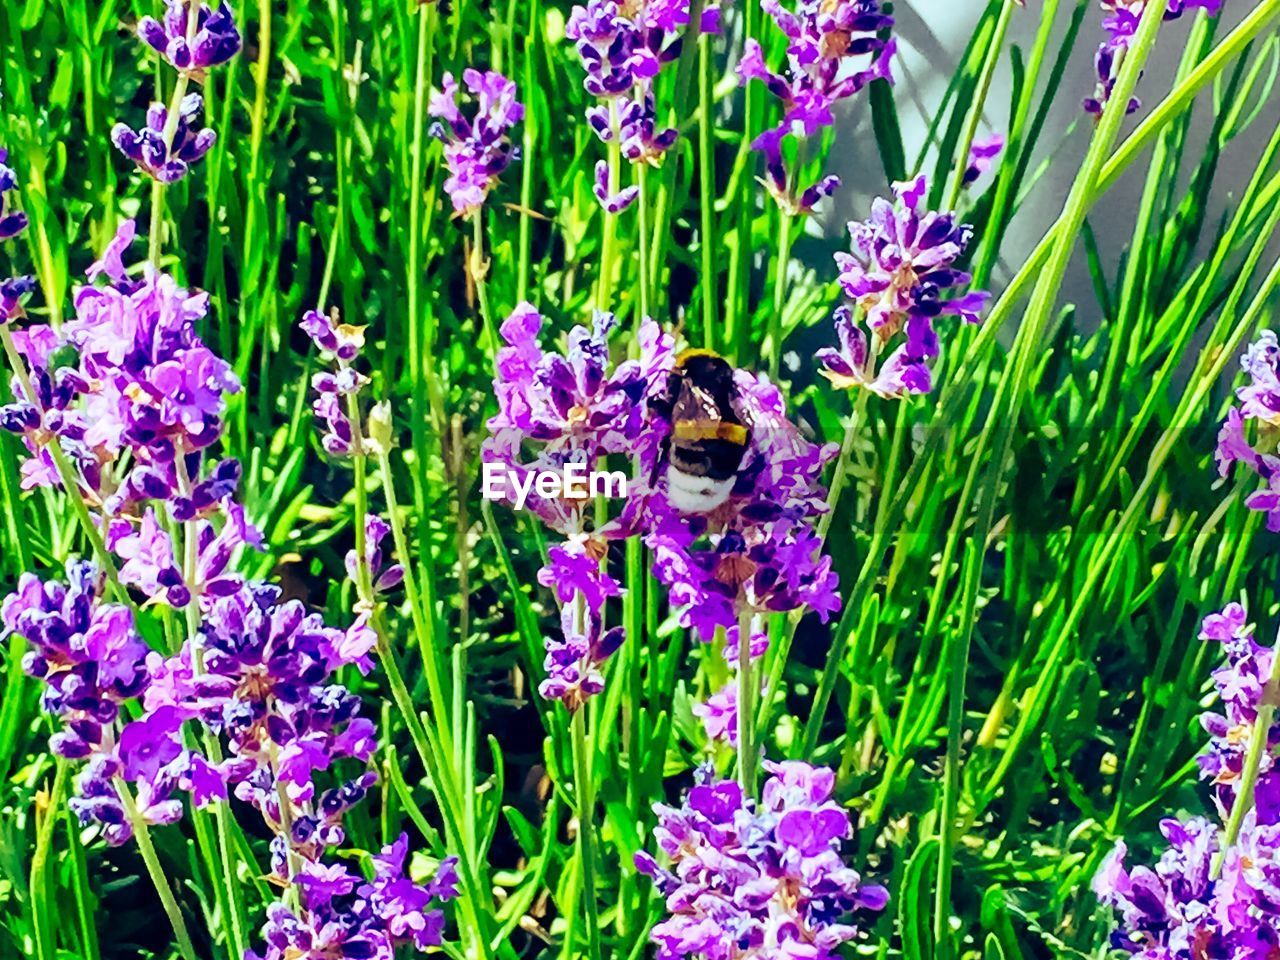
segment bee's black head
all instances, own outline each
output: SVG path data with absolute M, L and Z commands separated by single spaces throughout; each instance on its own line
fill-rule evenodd
M 677 372 L 686 377 L 693 382 L 706 387 L 713 387 L 720 384 L 727 385 L 731 384 L 733 379 L 733 366 L 724 358 L 710 351 L 690 350 L 680 355 L 677 360 Z

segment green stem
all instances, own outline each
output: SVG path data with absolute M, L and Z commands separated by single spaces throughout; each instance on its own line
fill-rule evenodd
M 409 196 L 409 234 L 406 286 L 409 330 L 408 365 L 413 387 L 411 396 L 413 447 L 416 454 L 425 457 L 428 448 L 426 426 L 429 420 L 436 443 L 442 443 L 445 427 L 445 404 L 435 364 L 436 320 L 424 315 L 422 285 L 425 268 L 422 249 L 423 233 L 425 122 L 433 64 L 437 12 L 435 3 L 420 3 L 417 10 L 418 22 L 413 111 Z M 415 472 L 413 494 L 424 528 L 426 524 L 424 470 Z M 413 558 L 402 552 L 400 561 L 407 567 Z
M 738 655 L 737 659 L 738 699 L 737 719 L 738 779 L 747 797 L 755 795 L 758 752 L 755 740 L 755 705 L 757 681 L 750 651 L 752 630 L 754 618 L 752 612 L 744 606 L 738 617 Z
M 1097 194 L 1099 179 L 1123 123 L 1129 99 L 1157 35 L 1163 12 L 1162 4 L 1150 4 L 1144 12 L 1133 46 L 1127 51 L 1113 94 L 1094 133 L 1079 174 L 1065 204 L 1060 226 L 1044 270 L 1040 274 L 1013 351 L 1013 358 L 1002 373 L 986 428 L 980 433 L 956 516 L 967 515 L 973 494 L 980 495 L 977 523 L 970 539 L 964 582 L 960 635 L 952 639 L 945 782 L 939 826 L 940 842 L 933 927 L 939 960 L 951 957 L 951 890 L 959 803 L 960 753 L 968 662 L 986 547 L 994 522 L 998 493 L 1032 364 L 1040 349 L 1043 332 L 1051 314 L 1083 221 Z M 991 438 L 995 438 L 990 456 L 985 455 Z M 977 479 L 980 470 L 985 472 L 979 491 Z
M 619 215 L 605 210 L 604 215 L 603 236 L 598 281 L 596 286 L 594 308 L 601 311 L 609 310 L 612 303 Z M 620 191 L 621 151 L 616 101 L 610 100 L 609 119 L 612 136 L 608 144 L 607 156 L 608 172 L 608 194 L 613 197 Z
M 36 845 L 31 861 L 29 880 L 31 895 L 32 924 L 38 960 L 54 960 L 57 954 L 56 936 L 51 924 L 52 917 L 46 914 L 50 899 L 48 888 L 48 861 L 55 826 L 59 818 L 59 812 L 64 804 L 69 776 L 69 763 L 63 759 L 57 759 L 53 784 L 43 818 L 39 824 Z
M 1022 5 L 1017 0 L 1005 0 L 997 21 L 992 38 L 987 48 L 979 78 L 965 123 L 964 131 L 959 143 L 943 210 L 954 210 L 958 204 L 964 187 L 964 177 L 969 163 L 969 154 L 979 126 L 1013 11 Z
M 582 877 L 587 933 L 588 955 L 591 960 L 600 960 L 601 954 L 595 876 L 594 808 L 595 804 L 590 755 L 590 741 L 586 733 L 585 705 L 573 712 L 571 723 L 571 738 L 578 819 L 578 836 L 579 856 L 582 867 Z
M 637 199 L 639 259 L 639 314 L 636 319 L 637 329 L 642 321 L 651 317 L 651 275 L 649 259 L 650 255 L 649 216 L 648 164 L 641 163 L 636 166 L 637 185 L 639 190 Z M 633 354 L 638 355 L 639 343 L 637 337 L 633 346 Z
M 783 332 L 783 312 L 786 294 L 786 275 L 790 260 L 792 239 L 792 231 L 794 215 L 780 208 L 779 247 L 773 294 L 773 306 L 768 325 L 769 365 L 769 376 L 772 381 L 777 382 L 781 360 Z
M 712 109 L 714 105 L 711 74 L 712 64 L 711 37 L 704 34 L 699 37 L 699 115 L 698 144 L 700 236 L 700 269 L 699 286 L 701 293 L 703 329 L 703 344 L 709 349 L 715 349 L 718 289 L 714 215 L 715 193 L 714 146 L 712 137 L 713 125 Z
M 487 280 L 489 265 L 484 255 L 483 207 L 472 215 L 472 247 L 470 259 L 470 269 L 476 289 L 477 301 L 484 331 L 492 352 L 495 358 L 500 345 L 498 334 L 491 314 L 488 296 Z
M 433 715 L 445 746 L 452 751 L 452 733 L 445 721 L 448 702 L 443 685 L 436 640 L 434 609 L 434 596 L 423 597 L 415 570 L 399 508 L 389 456 L 386 450 L 378 449 L 377 457 L 393 540 L 404 571 L 404 584 L 415 634 L 426 674 Z M 432 590 L 433 576 L 426 576 L 423 581 L 428 591 Z
M 141 855 L 166 915 L 173 929 L 182 960 L 197 960 L 197 956 L 180 909 L 151 839 L 147 822 L 138 809 L 127 783 L 118 777 L 115 786 L 131 826 Z

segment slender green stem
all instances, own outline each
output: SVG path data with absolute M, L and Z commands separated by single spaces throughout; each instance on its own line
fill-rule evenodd
M 791 255 L 792 233 L 794 215 L 785 210 L 779 209 L 779 244 L 773 293 L 773 308 L 768 322 L 769 372 L 770 379 L 776 382 L 779 374 L 783 343 L 783 313 L 786 297 L 786 278 Z
M 148 823 L 137 807 L 127 782 L 117 777 L 115 785 L 134 835 L 138 848 L 166 915 L 173 929 L 182 960 L 197 960 L 197 956 L 179 906 L 150 836 Z
M 755 702 L 758 683 L 750 650 L 754 618 L 752 612 L 744 606 L 738 617 L 738 652 L 737 663 L 738 697 L 737 723 L 738 779 L 746 795 L 755 796 L 758 752 L 755 736 L 755 723 L 756 715 Z
M 432 713 L 445 746 L 452 751 L 452 734 L 445 720 L 447 716 L 447 700 L 441 673 L 434 614 L 434 597 L 423 597 L 415 567 L 408 559 L 412 557 L 400 512 L 388 450 L 378 449 L 377 457 L 393 540 L 404 570 L 404 583 L 415 634 L 427 679 L 429 693 L 432 701 Z M 433 577 L 429 575 L 422 580 L 428 590 L 432 589 Z
M 937 874 L 934 929 L 938 960 L 947 960 L 951 955 L 951 889 L 959 802 L 960 752 L 968 661 L 987 540 L 994 524 L 997 496 L 1025 392 L 1025 385 L 1087 211 L 1097 195 L 1099 178 L 1120 130 L 1131 94 L 1157 35 L 1163 11 L 1159 4 L 1150 4 L 1144 13 L 1135 40 L 1126 54 L 1115 89 L 1092 138 L 1081 169 L 1064 206 L 1062 226 L 1052 246 L 1046 267 L 1040 274 L 1014 348 L 1012 360 L 1003 371 L 985 430 L 980 433 L 956 516 L 966 515 L 975 493 L 979 496 L 978 520 L 970 539 L 964 579 L 960 635 L 952 639 L 948 693 L 948 728 L 943 803 L 939 826 L 940 844 Z M 993 444 L 990 457 L 986 456 L 988 442 Z M 980 485 L 977 480 L 980 471 L 984 474 Z
M 150 195 L 150 222 L 148 232 L 148 261 L 158 267 L 162 249 L 163 239 L 163 223 L 165 207 L 166 187 L 161 181 L 153 179 L 151 184 Z
M 602 311 L 611 309 L 618 240 L 618 214 L 605 210 L 604 215 L 603 234 L 599 272 L 595 293 L 594 309 Z M 612 134 L 607 151 L 608 177 L 608 192 L 611 197 L 620 193 L 621 150 L 616 101 L 611 99 L 609 109 L 609 121 Z
M 485 256 L 483 218 L 483 207 L 472 214 L 472 246 L 469 266 L 475 286 L 478 306 L 486 338 L 495 357 L 499 348 L 500 342 L 490 309 L 487 282 L 489 264 Z
M 435 320 L 424 317 L 422 284 L 425 271 L 423 260 L 423 232 L 425 123 L 433 65 L 435 33 L 438 13 L 436 3 L 420 3 L 417 8 L 418 20 L 409 190 L 408 261 L 406 265 L 406 286 L 409 332 L 408 365 L 413 384 L 411 397 L 413 446 L 416 453 L 423 455 L 427 449 L 426 426 L 429 420 L 435 441 L 442 442 L 445 428 L 444 398 L 435 363 Z M 423 471 L 417 471 L 414 478 L 415 502 L 426 524 Z M 401 561 L 408 567 L 412 555 L 401 553 Z
M 636 166 L 637 185 L 639 190 L 637 200 L 638 213 L 639 275 L 639 314 L 636 319 L 637 329 L 640 322 L 651 317 L 651 286 L 652 280 L 649 259 L 650 255 L 649 216 L 648 204 L 650 200 L 648 185 L 648 164 L 641 163 Z M 633 345 L 632 354 L 638 356 L 639 351 L 638 336 Z
M 578 841 L 584 899 L 588 957 L 592 960 L 600 960 L 601 954 L 598 909 L 596 899 L 595 865 L 594 786 L 592 779 L 591 748 L 586 729 L 585 706 L 574 711 L 571 723 L 571 738 L 578 819 Z
M 966 118 L 963 135 L 960 140 L 943 209 L 954 210 L 958 204 L 965 184 L 965 175 L 969 160 L 969 154 L 979 126 L 1013 12 L 1022 5 L 1017 0 L 1005 0 L 997 19 L 994 32 L 986 51 L 978 81 Z
M 31 895 L 32 924 L 38 960 L 54 960 L 57 954 L 56 934 L 47 911 L 50 903 L 48 865 L 54 829 L 66 797 L 69 774 L 69 763 L 60 757 L 56 763 L 56 772 L 43 818 L 39 824 L 35 849 L 31 861 L 29 880 Z
M 713 126 L 712 57 L 711 36 L 704 34 L 698 37 L 699 70 L 698 85 L 699 108 L 698 147 L 700 235 L 700 267 L 699 286 L 701 297 L 704 346 L 715 350 L 718 292 L 718 283 L 715 229 L 715 158 L 713 138 Z

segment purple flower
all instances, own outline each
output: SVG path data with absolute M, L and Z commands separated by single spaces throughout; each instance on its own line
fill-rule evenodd
M 789 135 L 809 137 L 834 124 L 833 105 L 856 94 L 875 79 L 892 80 L 890 65 L 896 49 L 894 41 L 881 36 L 893 26 L 893 18 L 881 12 L 878 0 L 799 0 L 793 13 L 774 0 L 761 0 L 761 8 L 769 13 L 788 40 L 786 67 L 779 73 L 768 68 L 761 45 L 755 39 L 748 39 L 736 71 L 743 82 L 758 80 L 783 104 L 783 117 L 779 124 L 757 137 L 752 146 L 765 154 L 770 193 L 791 213 L 806 212 L 838 186 L 838 180 L 828 177 L 798 193 L 789 181 L 782 157 L 782 140 Z
M 1107 35 L 1101 44 L 1095 57 L 1096 86 L 1094 94 L 1083 101 L 1084 108 L 1089 114 L 1100 115 L 1112 96 L 1123 60 L 1135 36 L 1148 0 L 1100 0 L 1105 16 L 1102 26 Z M 1187 10 L 1202 9 L 1211 17 L 1221 11 L 1222 0 L 1160 0 L 1167 4 L 1164 16 L 1165 21 L 1178 20 Z M 1131 113 L 1140 108 L 1140 100 L 1132 97 L 1125 111 Z
M 354 430 L 347 411 L 347 397 L 357 395 L 369 379 L 351 367 L 341 367 L 335 373 L 325 372 L 313 374 L 312 386 L 316 396 L 313 402 L 313 411 L 325 428 L 321 441 L 325 451 L 334 456 L 346 456 L 356 452 Z
M 840 606 L 837 577 L 813 524 L 825 509 L 826 490 L 821 485 L 821 472 L 836 452 L 836 445 L 819 446 L 806 440 L 787 416 L 785 402 L 776 385 L 746 371 L 736 372 L 742 418 L 752 425 L 748 450 L 727 500 L 708 513 L 692 514 L 676 508 L 669 499 L 669 479 L 661 478 L 656 489 L 636 501 L 625 521 L 633 529 L 641 529 L 654 558 L 653 574 L 668 588 L 670 605 L 678 609 L 682 626 L 694 629 L 702 640 L 710 643 L 719 627 L 726 629 L 729 649 L 736 649 L 739 615 L 785 612 L 808 607 L 825 620 Z M 671 428 L 654 411 L 651 428 L 658 436 Z
M 172 66 L 180 71 L 196 73 L 227 63 L 241 48 L 241 38 L 235 24 L 231 7 L 222 0 L 215 9 L 200 0 L 166 0 L 166 11 L 161 21 L 149 16 L 140 19 L 137 27 L 139 36 Z M 194 7 L 196 20 L 193 28 L 189 20 Z
M 6 149 L 0 147 L 0 241 L 11 239 L 17 236 L 27 228 L 28 222 L 27 216 L 19 211 L 12 210 L 8 194 L 17 190 L 18 183 L 16 173 L 7 165 L 8 153 Z
M 0 280 L 0 324 L 7 324 L 24 316 L 23 304 L 28 295 L 34 290 L 35 284 L 33 279 L 27 275 Z
M 445 161 L 450 175 L 444 184 L 457 216 L 470 216 L 480 209 L 502 173 L 519 154 L 510 139 L 511 129 L 523 119 L 524 107 L 516 98 L 516 84 L 495 71 L 482 72 L 469 68 L 463 72 L 463 81 L 477 104 L 474 114 L 470 119 L 460 111 L 457 98 L 459 88 L 452 74 L 445 73 L 441 92 L 432 94 L 427 112 L 443 121 L 433 126 L 433 134 L 443 141 Z
M 705 701 L 694 705 L 692 709 L 693 714 L 700 719 L 707 737 L 712 741 L 722 741 L 736 748 L 738 715 L 737 704 L 737 681 L 730 681 Z
M 887 398 L 928 392 L 932 384 L 927 362 L 939 354 L 939 341 L 933 320 L 942 315 L 954 315 L 975 324 L 989 294 L 980 291 L 952 292 L 970 283 L 971 276 L 955 267 L 971 239 L 971 228 L 956 223 L 954 214 L 922 210 L 928 184 L 922 175 L 911 183 L 895 184 L 896 204 L 877 198 L 869 221 L 849 224 L 853 252 L 836 254 L 842 290 L 863 315 L 876 341 L 872 350 L 848 307 L 836 311 L 836 326 L 841 348 L 821 350 L 817 355 L 828 378 L 841 388 L 866 387 Z M 873 364 L 880 347 L 899 332 L 905 332 L 905 342 L 888 357 L 879 372 Z
M 315 310 L 306 311 L 299 325 L 322 352 L 334 356 L 341 364 L 348 364 L 354 361 L 363 349 L 365 327 L 342 323 L 336 307 L 327 315 Z
M 118 748 L 124 775 L 129 780 L 154 779 L 163 767 L 174 761 L 182 752 L 182 747 L 177 735 L 183 724 L 183 716 L 175 706 L 161 708 L 125 725 L 120 735 Z
M 970 185 L 982 177 L 993 165 L 994 161 L 1006 147 L 1005 138 L 999 134 L 993 134 L 987 138 L 976 140 L 971 145 L 969 160 L 963 179 L 965 185 Z
M 155 103 L 148 109 L 145 126 L 136 132 L 123 123 L 117 124 L 112 131 L 111 138 L 116 147 L 142 171 L 162 183 L 173 183 L 185 177 L 191 166 L 200 161 L 212 147 L 216 139 L 214 131 L 207 128 L 197 130 L 196 126 L 202 107 L 202 99 L 199 93 L 191 93 L 183 98 L 172 136 L 167 135 L 168 111 L 163 104 Z
M 1112 945 L 1145 960 L 1192 960 L 1203 957 L 1268 957 L 1280 949 L 1280 799 L 1280 776 L 1275 767 L 1275 747 L 1280 744 L 1280 726 L 1273 724 L 1267 735 L 1251 808 L 1242 816 L 1236 845 L 1224 850 L 1221 830 L 1207 819 L 1163 820 L 1160 829 L 1168 845 L 1152 869 L 1144 866 L 1126 869 L 1127 846 L 1119 840 L 1094 879 L 1094 891 L 1103 903 L 1117 908 L 1120 923 L 1112 936 Z M 1257 644 L 1243 607 L 1235 603 L 1204 619 L 1200 637 L 1223 644 L 1227 662 L 1213 674 L 1222 712 L 1206 712 L 1201 719 L 1209 738 L 1208 749 L 1198 758 L 1202 777 L 1212 782 L 1218 814 L 1225 823 L 1233 816 L 1260 706 L 1268 692 L 1276 652 Z M 1221 862 L 1221 875 L 1213 877 L 1213 863 Z
M 639 195 L 639 187 L 634 185 L 624 188 L 615 194 L 610 192 L 610 177 L 609 164 L 603 160 L 599 160 L 596 165 L 593 192 L 601 206 L 610 214 L 618 214 L 633 204 Z
M 499 412 L 487 422 L 489 434 L 481 454 L 487 469 L 516 476 L 514 483 L 504 481 L 502 495 L 512 503 L 520 502 L 516 487 L 536 469 L 560 470 L 568 464 L 581 464 L 589 473 L 611 455 L 642 456 L 656 448 L 657 438 L 646 427 L 645 401 L 673 363 L 672 339 L 651 320 L 643 321 L 639 334 L 642 345 L 640 360 L 611 364 L 608 339 L 617 321 L 611 314 L 597 314 L 591 327 L 575 326 L 568 335 L 568 350 L 563 354 L 545 351 L 539 343 L 545 320 L 529 303 L 520 304 L 500 328 L 505 345 L 498 352 L 494 385 Z M 548 498 L 527 487 L 524 505 L 553 529 L 570 536 L 583 531 L 588 498 Z
M 52 752 L 67 759 L 87 761 L 77 778 L 71 808 L 85 825 L 98 824 L 109 843 L 122 844 L 133 835 L 117 791 L 118 780 L 135 781 L 140 814 L 150 823 L 169 823 L 181 814 L 182 804 L 172 796 L 179 787 L 179 770 L 189 766 L 176 735 L 183 715 L 170 711 L 147 715 L 125 725 L 122 706 L 146 693 L 150 677 L 147 667 L 148 650 L 136 630 L 130 608 L 100 603 L 101 576 L 92 564 L 72 559 L 66 566 L 67 582 L 43 582 L 28 572 L 20 578 L 17 589 L 0 606 L 3 635 L 20 634 L 31 647 L 23 661 L 23 671 L 44 683 L 42 708 L 61 721 L 61 729 L 49 740 Z
M 924 359 L 911 357 L 907 345 L 900 345 L 876 370 L 869 352 L 867 336 L 854 318 L 852 308 L 843 304 L 835 313 L 834 322 L 840 346 L 836 348 L 821 348 L 814 356 L 822 365 L 820 372 L 838 388 L 845 389 L 862 387 L 885 398 L 900 398 L 907 395 L 929 393 L 932 387 L 931 371 Z
M 573 8 L 565 33 L 573 41 L 585 71 L 584 88 L 601 102 L 586 111 L 588 124 L 602 142 L 619 142 L 622 155 L 633 164 L 657 165 L 679 137 L 676 128 L 659 127 L 653 92 L 653 82 L 663 67 L 678 58 L 683 41 L 681 32 L 690 21 L 689 0 L 636 0 L 621 5 L 615 0 L 590 0 Z M 609 190 L 609 166 L 596 167 L 595 196 L 607 212 L 614 215 L 632 205 L 638 188 L 633 186 L 617 192 Z M 718 6 L 708 4 L 699 27 L 706 33 L 718 29 Z
M 136 530 L 128 519 L 121 518 L 114 520 L 109 527 L 106 539 L 107 547 L 124 561 L 119 570 L 120 581 L 138 588 L 152 600 L 163 600 L 173 607 L 183 607 L 191 600 L 191 593 L 183 578 L 175 557 L 172 542 L 168 532 L 161 528 L 154 509 L 148 506 Z
M 637 869 L 653 878 L 670 915 L 651 929 L 650 939 L 658 946 L 658 959 L 746 960 L 780 957 L 825 960 L 837 956 L 837 947 L 856 938 L 859 930 L 850 921 L 855 912 L 877 912 L 885 908 L 889 895 L 883 887 L 864 885 L 858 873 L 844 864 L 839 852 L 840 842 L 853 834 L 848 813 L 830 799 L 835 777 L 830 770 L 796 762 L 781 764 L 764 763 L 770 774 L 759 805 L 748 799 L 736 782 L 703 779 L 690 791 L 682 807 L 654 806 L 660 820 L 654 837 L 671 864 L 667 869 L 644 851 L 635 855 Z
M 351 365 L 363 349 L 365 327 L 342 323 L 336 307 L 327 315 L 315 310 L 307 311 L 299 324 L 320 350 L 336 359 L 336 368 L 314 374 L 311 381 L 315 396 L 313 410 L 317 418 L 325 427 L 320 441 L 325 450 L 333 456 L 347 456 L 356 452 L 355 431 L 348 414 L 348 399 L 357 396 L 369 380 Z
M 144 264 L 142 280 L 132 280 L 124 271 L 119 252 L 134 238 L 134 223 L 126 220 L 104 258 L 90 269 L 96 275 L 105 273 L 111 282 L 105 286 L 82 286 L 75 291 L 76 316 L 63 327 L 67 342 L 80 352 L 82 378 L 92 389 L 85 391 L 88 410 L 85 444 L 113 454 L 126 447 L 145 463 L 169 463 L 174 457 L 207 447 L 221 436 L 226 393 L 238 392 L 240 385 L 228 364 L 209 350 L 196 334 L 196 325 L 208 311 L 208 295 L 182 289 L 173 278 Z
M 549 563 L 539 572 L 539 582 L 551 588 L 562 605 L 561 621 L 562 637 L 546 639 L 547 654 L 544 665 L 548 675 L 538 688 L 544 698 L 561 700 L 570 711 L 576 710 L 592 696 L 602 692 L 605 683 L 599 669 L 620 647 L 625 635 L 621 627 L 605 631 L 602 625 L 602 612 L 608 598 L 621 595 L 621 586 L 602 569 L 605 543 L 580 535 L 549 549 Z
M 1267 527 L 1273 532 L 1280 532 L 1280 426 L 1280 345 L 1274 332 L 1265 329 L 1240 358 L 1241 367 L 1250 381 L 1236 390 L 1239 405 L 1230 409 L 1218 436 L 1215 458 L 1220 476 L 1227 477 L 1235 463 L 1243 464 L 1266 485 L 1249 495 L 1245 502 L 1249 508 L 1267 513 Z M 1254 435 L 1252 441 L 1245 433 L 1250 427 Z
M 342 865 L 311 862 L 304 864 L 295 881 L 305 892 L 297 914 L 281 903 L 269 907 L 263 933 L 265 944 L 263 954 L 251 953 L 247 956 L 259 960 L 290 960 L 301 957 L 357 957 L 390 960 L 402 945 L 423 951 L 443 943 L 444 917 L 441 905 L 456 896 L 454 859 L 441 861 L 432 880 L 420 885 L 404 875 L 408 846 L 405 835 L 373 857 L 374 879 L 366 883 Z
M 365 516 L 365 554 L 364 565 L 368 573 L 375 593 L 381 593 L 395 588 L 404 580 L 404 568 L 399 563 L 384 565 L 382 543 L 391 532 L 391 526 L 378 515 L 371 513 Z M 350 550 L 345 556 L 345 566 L 347 574 L 353 583 L 358 582 L 358 559 L 355 550 Z

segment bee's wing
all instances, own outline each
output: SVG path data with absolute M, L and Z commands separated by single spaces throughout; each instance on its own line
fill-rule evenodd
M 709 390 L 694 383 L 688 378 L 682 378 L 675 393 L 672 411 L 672 422 L 718 423 L 723 420 L 726 412 L 722 409 L 720 400 Z

